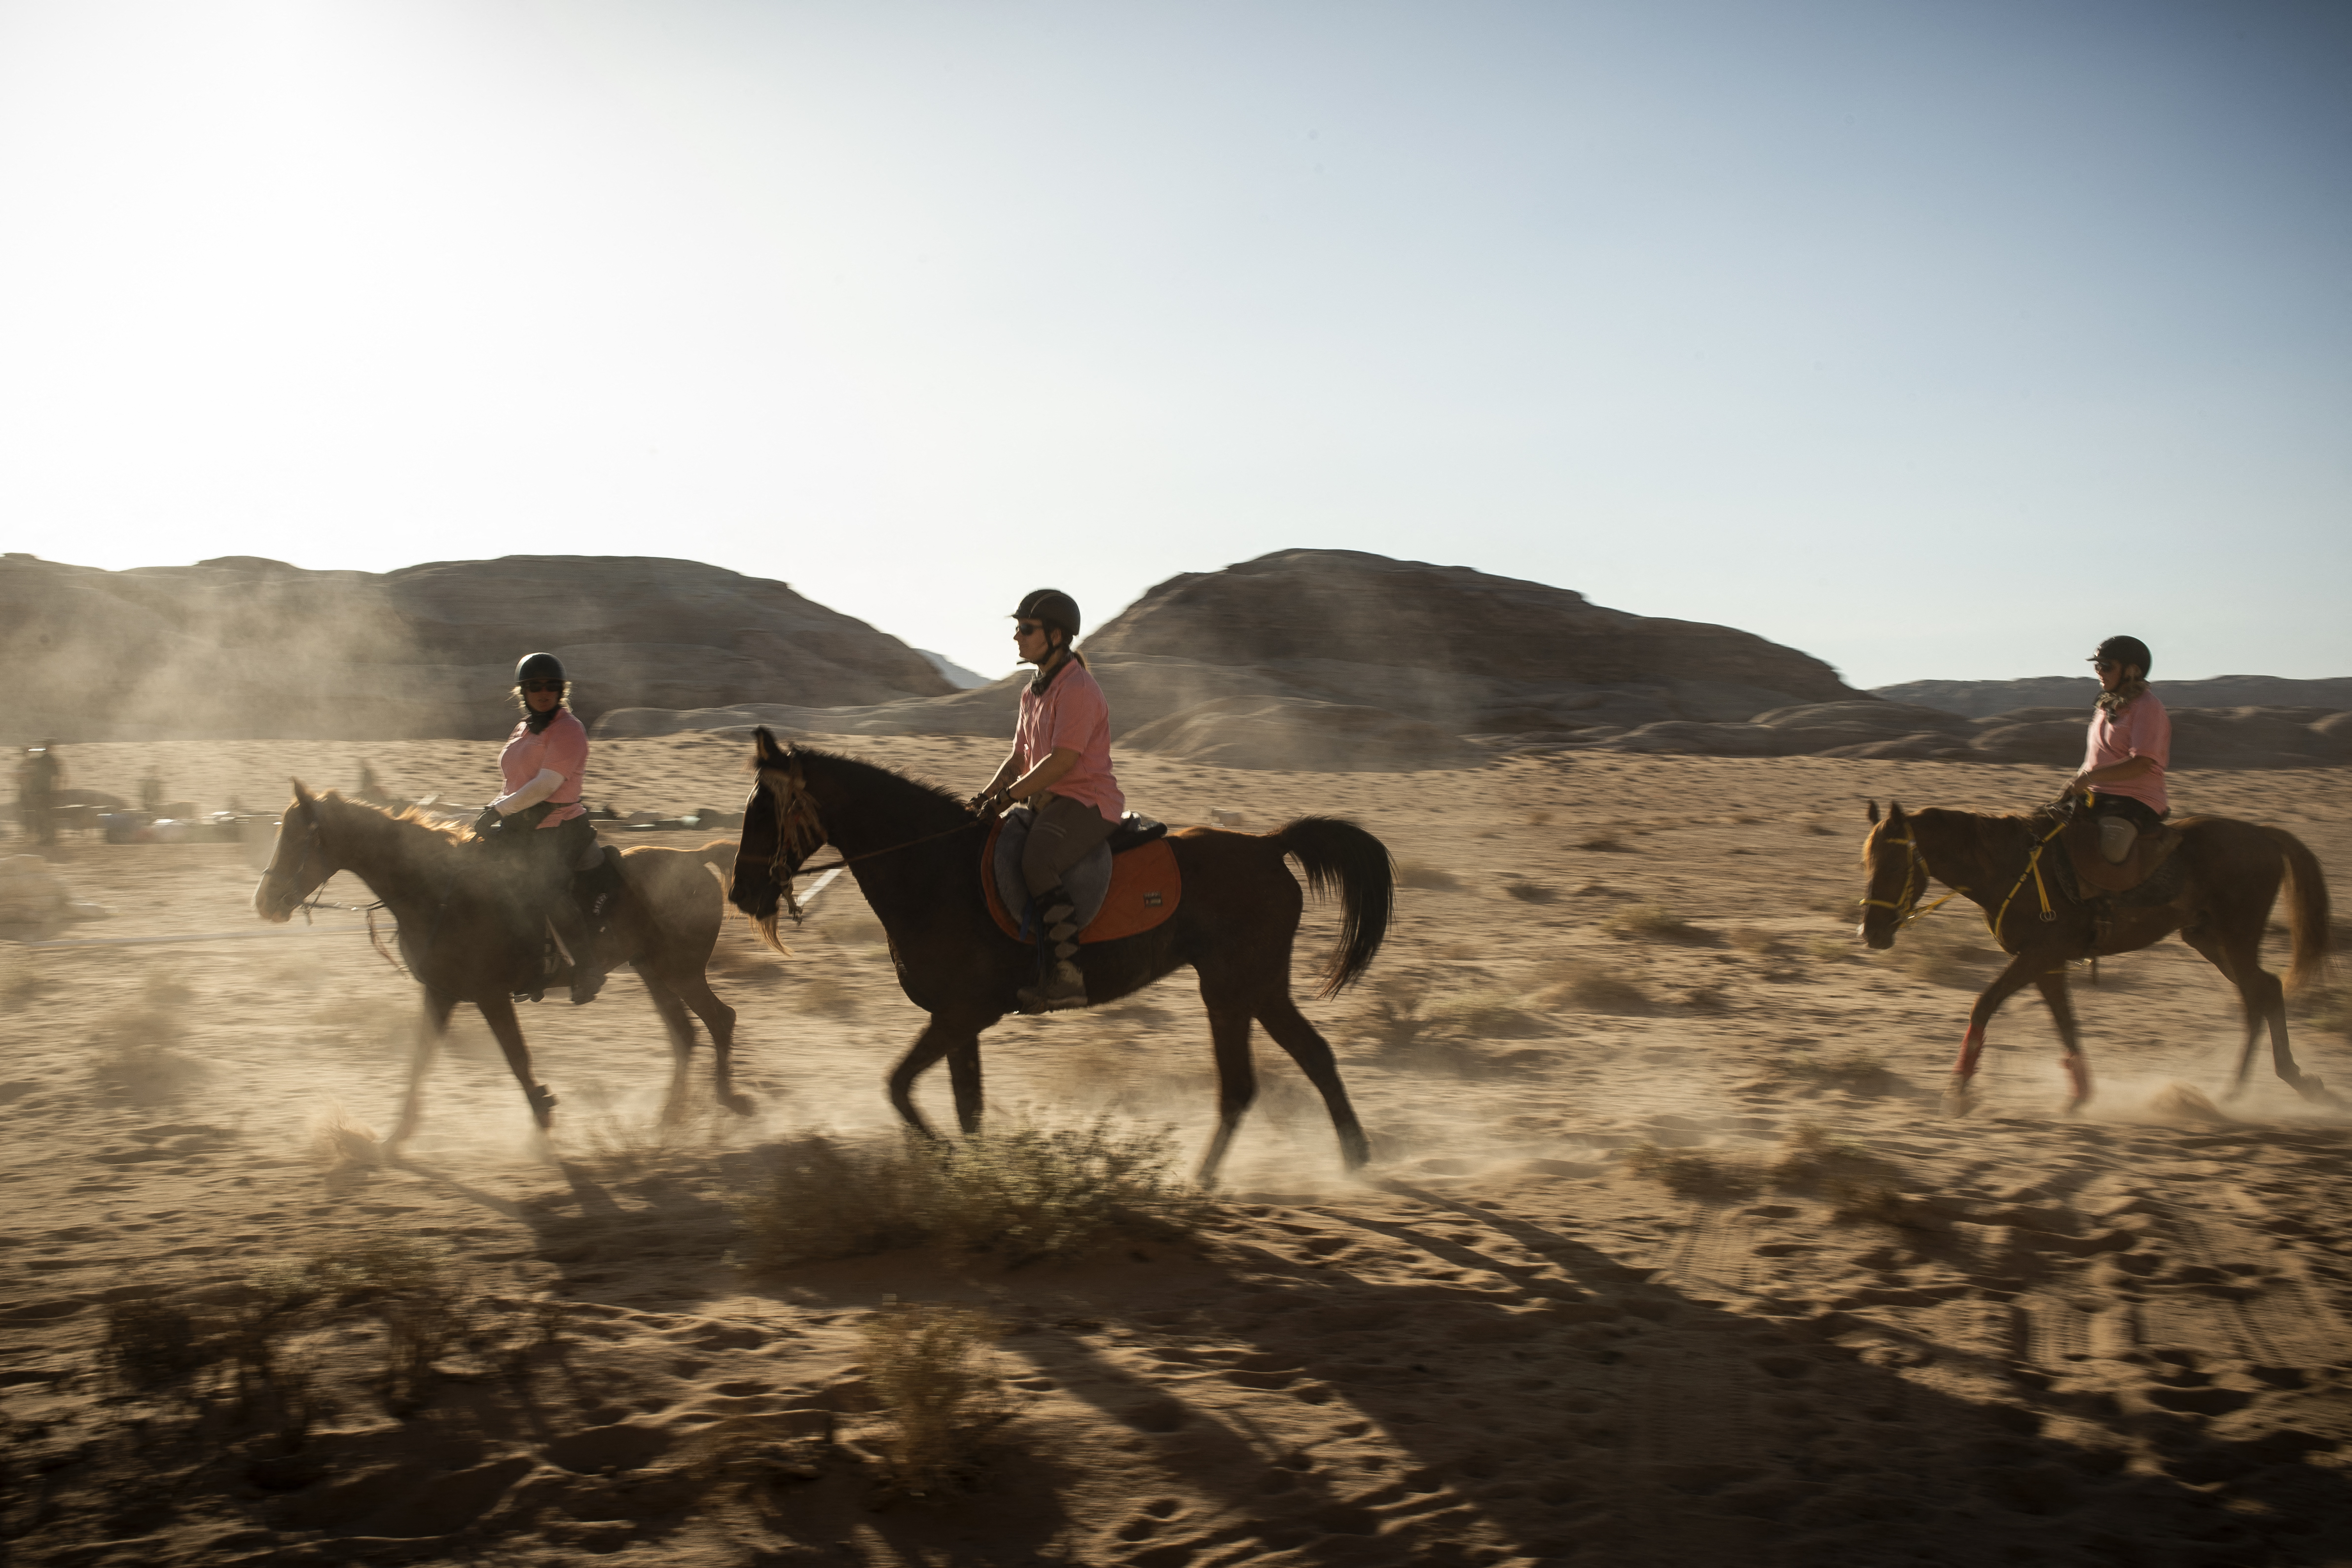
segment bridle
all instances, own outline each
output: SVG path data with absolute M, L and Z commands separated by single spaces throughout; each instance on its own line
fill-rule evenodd
M 264 870 L 263 881 L 281 881 L 299 889 L 314 858 L 324 858 L 320 844 L 321 826 L 314 807 L 306 801 L 286 815 L 285 822 L 292 823 L 299 812 L 306 830 L 299 855 L 291 869 L 280 870 L 274 863 Z M 302 912 L 307 925 L 313 910 L 324 908 L 341 908 L 345 906 L 324 904 L 320 897 L 328 882 L 331 880 L 337 868 L 331 866 L 307 896 L 299 898 L 288 913 Z
M 897 851 L 966 833 L 976 825 L 971 820 L 952 827 L 855 855 L 838 854 L 834 861 L 814 865 L 805 864 L 805 858 L 827 841 L 827 835 L 804 786 L 795 772 L 762 765 L 758 770 L 760 784 L 753 795 L 763 788 L 777 801 L 778 825 L 776 842 L 768 864 L 784 907 L 797 925 L 804 917 L 793 889 L 793 879 L 836 869 L 882 857 Z
M 1921 909 L 1917 901 L 1926 890 L 1930 873 L 1907 822 L 1904 837 L 1890 841 L 1901 845 L 1907 853 L 1903 889 L 1895 900 L 1864 898 L 1857 901 L 1862 907 L 1888 909 L 1895 914 L 1895 931 L 1899 932 L 1924 919 L 1962 890 L 1957 889 Z

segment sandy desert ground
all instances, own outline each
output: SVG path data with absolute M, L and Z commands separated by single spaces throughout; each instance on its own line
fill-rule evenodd
M 2239 1036 L 2232 994 L 2178 942 L 2109 963 L 2078 994 L 2100 1092 L 2088 1115 L 2064 1120 L 2053 1033 L 2037 1003 L 2013 1002 L 1996 1023 L 1978 1111 L 1953 1120 L 1936 1102 L 1971 993 L 1994 968 L 1972 911 L 1955 904 L 1877 958 L 1851 936 L 1864 798 L 2014 810 L 2055 791 L 2049 771 L 1956 763 L 1565 755 L 1420 773 L 1282 774 L 1126 760 L 1131 803 L 1178 824 L 1235 811 L 1255 829 L 1311 809 L 1352 815 L 1390 844 L 1406 874 L 1399 922 L 1363 987 L 1306 1010 L 1336 1046 L 1376 1152 L 1361 1180 L 1344 1177 L 1321 1106 L 1277 1052 L 1198 1242 L 1125 1242 L 1087 1261 L 1013 1267 L 912 1249 L 769 1274 L 744 1268 L 736 1207 L 785 1140 L 890 1136 L 879 1076 L 919 1026 L 854 884 L 836 883 L 781 960 L 730 924 L 714 982 L 740 1010 L 743 1120 L 709 1110 L 706 1057 L 682 1121 L 662 1122 L 667 1047 L 635 980 L 624 973 L 593 1007 L 526 1007 L 524 1027 L 562 1108 L 544 1143 L 480 1022 L 465 1014 L 404 1167 L 373 1168 L 336 1155 L 394 1113 L 415 999 L 347 914 L 265 932 L 247 907 L 255 864 L 236 845 L 65 846 L 52 858 L 77 895 L 113 911 L 69 939 L 229 933 L 240 941 L 0 950 L 0 1415 L 7 1438 L 0 1554 L 21 1563 L 2312 1563 L 2352 1562 L 2350 1117 L 2307 1106 L 2267 1076 L 2218 1109 Z M 155 1287 L 228 1310 L 258 1273 L 391 1240 L 432 1247 L 503 1350 L 457 1346 L 399 1399 L 374 1379 L 387 1328 L 356 1320 L 312 1335 L 310 1433 L 298 1451 L 221 1377 L 132 1389 L 100 1356 L 111 1310 Z M 1108 1111 L 1202 1147 L 1213 1113 L 1205 1023 L 1183 974 L 1099 1013 L 1005 1023 L 984 1040 L 992 1106 L 1054 1123 Z M 1012 1407 L 958 1487 L 917 1500 L 885 1487 L 860 1326 L 887 1302 L 982 1305 L 1006 1330 L 986 1354 Z M 495 784 L 490 745 L 247 742 L 75 748 L 75 781 L 127 794 L 147 758 L 205 806 L 282 801 L 287 773 L 348 788 L 364 757 L 389 788 L 478 802 Z M 2352 773 L 2182 773 L 2178 805 L 2276 823 L 2305 838 L 2352 902 Z M 592 796 L 624 808 L 738 805 L 742 742 L 694 736 L 600 745 Z M 897 740 L 851 749 L 969 788 L 1001 752 L 982 742 Z M 1852 1146 L 1880 1173 L 1867 1201 L 1779 1166 L 1809 1141 Z M 2297 1018 L 2304 1066 L 2352 1091 L 2342 1012 Z M 1309 913 L 1298 989 L 1337 923 L 1328 906 Z M 948 1121 L 943 1072 L 922 1099 Z

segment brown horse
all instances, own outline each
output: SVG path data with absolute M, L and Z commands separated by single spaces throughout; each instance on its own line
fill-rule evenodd
M 492 1030 L 541 1129 L 550 1126 L 556 1097 L 536 1081 L 510 994 L 538 961 L 517 934 L 522 925 L 509 862 L 459 828 L 342 798 L 333 792 L 315 796 L 298 781 L 253 901 L 262 919 L 283 923 L 336 872 L 347 869 L 367 885 L 394 918 L 401 962 L 424 988 L 425 1009 L 394 1148 L 413 1133 L 419 1121 L 423 1078 L 457 1004 L 473 1002 Z M 736 1013 L 712 993 L 703 973 L 725 912 L 718 890 L 732 853 L 722 841 L 694 850 L 639 847 L 620 852 L 625 890 L 604 936 L 608 960 L 632 963 L 674 1043 L 673 1113 L 686 1080 L 695 1037 L 688 1008 L 700 1017 L 712 1037 L 716 1099 L 738 1114 L 748 1114 L 751 1102 L 731 1088 L 731 1052 Z
M 983 1104 L 978 1037 L 1016 1006 L 1015 991 L 1036 973 L 1036 948 L 1003 933 L 987 909 L 980 865 L 988 826 L 944 792 L 875 765 L 807 748 L 781 746 L 764 727 L 756 733 L 759 785 L 747 804 L 730 898 L 772 945 L 788 881 L 820 843 L 837 849 L 886 930 L 902 991 L 931 1019 L 887 1078 L 890 1101 L 910 1129 L 932 1135 L 910 1095 L 919 1075 L 944 1057 L 949 1065 L 959 1123 L 966 1134 L 978 1131 Z M 1360 976 L 1381 947 L 1393 904 L 1393 874 L 1389 851 L 1353 822 L 1310 816 L 1265 836 L 1193 827 L 1170 837 L 1181 877 L 1181 899 L 1171 917 L 1144 933 L 1082 946 L 1079 959 L 1091 1006 L 1129 994 L 1187 964 L 1194 968 L 1210 1022 L 1219 1084 L 1219 1126 L 1199 1170 L 1202 1182 L 1213 1181 L 1256 1089 L 1249 1040 L 1255 1019 L 1320 1090 L 1350 1170 L 1368 1160 L 1368 1142 L 1350 1106 L 1330 1047 L 1289 997 L 1289 964 L 1304 898 L 1284 859 L 1297 858 L 1317 893 L 1338 892 L 1345 913 L 1339 948 L 1326 966 L 1321 994 L 1330 996 Z
M 2319 976 L 2329 943 L 2329 900 L 2320 866 L 2305 845 L 2284 830 L 2228 818 L 2194 816 L 2178 822 L 2177 880 L 2168 879 L 2168 897 L 2123 895 L 2102 914 L 2073 894 L 2048 857 L 2037 883 L 2032 856 L 2054 819 L 1931 808 L 1910 813 L 1892 803 L 1883 822 L 1874 800 L 1863 858 L 1870 876 L 1860 934 L 1874 950 L 1891 947 L 1897 932 L 1921 917 L 1917 903 L 1933 879 L 1985 909 L 1988 927 L 2011 961 L 1974 1002 L 1949 1093 L 1957 1108 L 1965 1106 L 1991 1016 L 2006 999 L 2030 983 L 2038 986 L 2060 1033 L 2072 1087 L 2069 1112 L 2086 1102 L 2093 1089 L 2067 994 L 2067 961 L 2137 951 L 2176 931 L 2237 987 L 2242 1001 L 2246 1036 L 2231 1093 L 2242 1090 L 2257 1040 L 2267 1026 L 2277 1075 L 2308 1100 L 2335 1103 L 2318 1078 L 2300 1072 L 2290 1049 L 2282 983 L 2259 964 L 2259 947 L 2282 882 L 2288 883 L 2293 960 L 2288 982 L 2298 988 Z

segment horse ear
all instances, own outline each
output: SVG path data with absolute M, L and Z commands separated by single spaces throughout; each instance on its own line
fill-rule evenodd
M 1888 805 L 1888 818 L 1890 822 L 1898 820 L 1905 815 L 1899 802 L 1891 799 Z
M 1880 813 L 1876 801 L 1873 798 L 1867 802 L 1867 819 L 1870 824 L 1876 825 L 1880 819 Z
M 310 805 L 315 798 L 299 778 L 290 778 L 289 782 L 291 785 L 295 800 L 301 805 Z
M 755 729 L 755 741 L 758 758 L 762 765 L 773 765 L 782 763 L 784 754 L 772 731 L 765 725 Z

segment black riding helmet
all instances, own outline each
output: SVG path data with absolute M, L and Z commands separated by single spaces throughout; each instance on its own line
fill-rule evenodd
M 542 651 L 530 653 L 519 661 L 514 678 L 517 687 L 528 679 L 553 679 L 561 681 L 568 679 L 561 661 L 551 653 Z
M 2152 656 L 2144 642 L 2134 637 L 2119 635 L 2108 637 L 2100 643 L 2088 663 L 2113 662 L 2120 666 L 2137 666 L 2142 679 L 2146 679 L 2152 668 Z
M 1033 619 L 1064 630 L 1066 641 L 1075 642 L 1082 628 L 1081 614 L 1076 601 L 1059 589 L 1040 588 L 1024 596 L 1013 614 L 1015 619 Z

